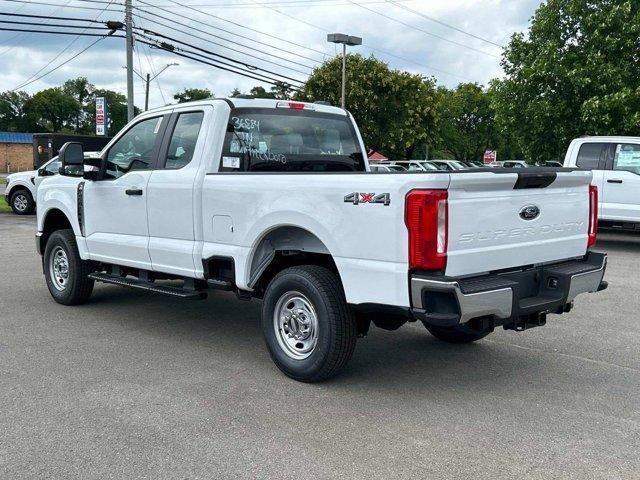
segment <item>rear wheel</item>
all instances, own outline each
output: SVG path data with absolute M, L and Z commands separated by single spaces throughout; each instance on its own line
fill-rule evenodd
M 337 276 L 325 268 L 313 265 L 285 269 L 274 277 L 267 287 L 264 297 L 262 315 L 262 326 L 266 344 L 272 358 L 280 370 L 293 379 L 306 382 L 314 382 L 326 379 L 339 373 L 351 357 L 355 348 L 356 338 L 356 322 L 347 305 L 341 284 Z
M 29 191 L 24 189 L 20 189 L 12 193 L 10 197 L 10 204 L 13 212 L 18 215 L 27 215 L 32 214 L 35 208 L 35 203 Z
M 460 344 L 472 343 L 473 342 L 481 339 L 493 332 L 493 328 L 489 328 L 481 330 L 476 330 L 465 324 L 452 327 L 441 327 L 428 325 L 424 325 L 430 333 L 438 339 L 449 343 Z
M 91 270 L 89 262 L 83 261 L 80 257 L 72 229 L 54 231 L 49 238 L 46 245 L 44 255 L 44 269 L 47 286 L 52 296 L 56 302 L 66 305 L 74 305 L 83 303 L 90 297 L 95 282 L 87 277 Z

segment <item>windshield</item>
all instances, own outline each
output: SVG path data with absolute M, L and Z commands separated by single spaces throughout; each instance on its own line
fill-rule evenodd
M 364 160 L 353 125 L 346 116 L 305 111 L 262 109 L 237 109 L 232 112 L 227 130 L 220 167 L 220 171 L 258 171 L 263 172 L 296 171 L 318 172 L 333 171 L 365 171 Z

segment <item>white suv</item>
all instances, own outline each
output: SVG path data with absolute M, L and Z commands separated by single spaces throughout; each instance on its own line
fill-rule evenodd
M 599 216 L 602 225 L 623 228 L 637 228 L 640 224 L 640 152 L 640 137 L 631 137 L 612 136 L 608 137 L 585 137 L 574 139 L 569 146 L 564 161 L 564 166 L 593 170 L 593 179 L 592 183 L 598 187 L 599 197 Z

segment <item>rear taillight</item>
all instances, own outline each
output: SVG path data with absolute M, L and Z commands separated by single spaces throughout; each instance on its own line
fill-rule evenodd
M 432 270 L 445 270 L 447 260 L 448 196 L 447 190 L 413 190 L 406 195 L 405 222 L 408 229 L 409 239 L 409 269 Z
M 597 186 L 593 185 L 589 185 L 589 216 L 588 239 L 587 247 L 591 247 L 595 246 L 597 240 L 598 218 L 598 193 Z

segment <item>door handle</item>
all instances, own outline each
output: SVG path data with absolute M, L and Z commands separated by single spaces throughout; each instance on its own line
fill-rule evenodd
M 135 196 L 139 196 L 143 195 L 143 190 L 139 188 L 132 188 L 125 190 L 125 192 L 128 195 Z
M 607 182 L 608 183 L 622 184 L 623 182 L 623 180 L 619 179 L 608 179 Z

